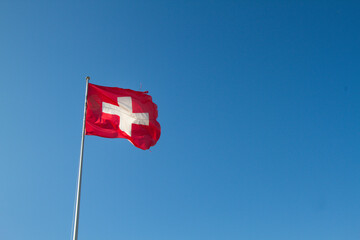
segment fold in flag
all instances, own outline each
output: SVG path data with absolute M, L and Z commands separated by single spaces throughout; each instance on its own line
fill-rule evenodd
M 157 121 L 158 113 L 156 104 L 152 102 L 152 97 L 145 92 L 134 91 L 129 89 L 124 89 L 113 87 L 106 87 L 88 83 L 87 105 L 86 120 L 86 135 L 94 135 L 109 138 L 126 138 L 134 145 L 139 148 L 145 150 L 156 144 L 160 136 L 161 130 L 160 125 Z

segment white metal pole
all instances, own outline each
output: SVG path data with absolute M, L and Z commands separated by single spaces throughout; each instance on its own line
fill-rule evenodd
M 80 151 L 79 170 L 78 174 L 77 191 L 76 201 L 75 214 L 74 224 L 73 233 L 73 240 L 77 240 L 78 236 L 79 215 L 80 204 L 81 186 L 82 173 L 83 157 L 84 144 L 85 130 L 86 111 L 87 103 L 87 101 L 88 83 L 90 79 L 88 75 L 86 78 L 86 83 L 85 100 L 84 107 L 83 126 L 82 132 L 81 147 Z

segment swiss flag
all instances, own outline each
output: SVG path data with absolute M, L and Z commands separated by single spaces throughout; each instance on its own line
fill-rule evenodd
M 109 138 L 126 138 L 137 147 L 144 150 L 148 149 L 156 144 L 160 136 L 161 130 L 160 125 L 156 120 L 158 116 L 157 105 L 152 102 L 152 97 L 145 92 L 133 91 L 133 90 L 101 86 L 89 83 L 88 87 L 86 121 L 86 135 L 94 135 Z

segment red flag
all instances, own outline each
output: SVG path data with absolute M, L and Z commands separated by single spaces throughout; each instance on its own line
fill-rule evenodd
M 145 92 L 134 91 L 132 90 L 113 87 L 105 87 L 89 83 L 88 86 L 86 124 L 86 135 L 94 135 L 109 138 L 126 138 L 137 147 L 145 150 L 156 144 L 160 136 L 161 130 L 160 125 L 156 120 L 158 115 L 157 106 L 156 104 L 152 102 L 152 97 Z

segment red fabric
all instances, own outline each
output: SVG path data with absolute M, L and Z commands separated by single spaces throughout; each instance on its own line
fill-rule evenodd
M 141 92 L 113 87 L 105 87 L 89 83 L 88 88 L 87 104 L 86 123 L 86 135 L 94 135 L 109 138 L 126 138 L 137 147 L 144 150 L 148 149 L 156 144 L 160 136 L 161 130 L 160 125 L 156 120 L 158 116 L 157 105 L 152 102 L 152 97 L 145 92 Z M 149 125 L 140 125 L 133 123 L 131 130 L 131 136 L 120 130 L 119 124 L 121 120 L 119 116 L 105 113 L 103 113 L 102 108 L 103 102 L 118 106 L 118 97 L 132 97 L 132 109 L 133 113 L 149 113 Z

